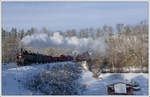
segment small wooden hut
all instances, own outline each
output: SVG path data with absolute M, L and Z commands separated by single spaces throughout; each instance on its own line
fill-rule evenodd
M 133 89 L 132 85 L 121 82 L 116 82 L 118 83 L 112 83 L 114 84 L 107 85 L 107 91 L 109 95 L 133 95 Z

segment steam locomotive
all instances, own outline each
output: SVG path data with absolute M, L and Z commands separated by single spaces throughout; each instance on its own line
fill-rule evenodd
M 54 57 L 49 55 L 45 55 L 37 53 L 32 53 L 25 50 L 21 49 L 20 53 L 17 54 L 17 65 L 19 66 L 23 66 L 35 63 L 35 64 L 46 63 L 58 62 L 71 61 L 83 61 L 87 59 L 82 55 L 73 56 L 69 55 L 61 55 L 58 57 Z

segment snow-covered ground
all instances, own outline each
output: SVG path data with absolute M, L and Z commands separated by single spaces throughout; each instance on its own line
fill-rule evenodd
M 16 68 L 12 66 L 12 68 L 10 68 L 10 64 L 8 65 L 4 64 L 6 65 L 3 65 L 3 68 L 6 68 L 3 70 L 2 68 L 2 95 L 32 95 L 32 91 L 28 90 L 24 88 L 20 81 L 25 79 L 27 75 L 28 76 L 32 76 L 36 74 L 37 73 L 41 72 L 47 68 L 51 68 L 50 67 L 55 65 L 58 64 L 63 64 L 61 65 L 68 64 L 75 64 L 72 62 L 59 62 L 61 63 L 57 63 L 43 64 L 33 64 L 29 66 L 17 67 L 16 65 Z M 14 66 L 14 63 L 10 63 L 13 64 Z
M 101 74 L 99 79 L 93 77 L 93 76 L 92 72 L 91 72 L 87 70 L 82 72 L 82 76 L 80 80 L 80 83 L 81 81 L 83 85 L 84 83 L 87 87 L 86 91 L 84 91 L 83 95 L 107 95 L 107 85 L 118 82 L 123 82 L 127 83 L 132 80 L 134 80 L 138 83 L 139 83 L 141 89 L 140 91 L 136 91 L 136 93 L 134 90 L 134 95 L 148 95 L 148 74 L 144 73 L 119 73 L 121 74 L 117 73 L 105 73 Z
M 16 68 L 17 67 L 16 63 L 10 63 L 6 64 L 2 64 L 2 70 L 6 70 L 12 68 Z
M 86 85 L 86 90 L 81 94 L 86 95 L 107 95 L 106 86 L 109 84 L 116 82 L 125 82 L 128 80 L 136 80 L 140 85 L 141 90 L 136 92 L 134 90 L 134 94 L 137 95 L 148 95 L 148 74 L 146 73 L 123 73 L 119 74 L 113 73 L 105 73 L 101 74 L 101 78 L 103 79 L 98 79 L 94 78 L 92 72 L 91 72 L 87 70 L 83 70 L 82 74 L 81 72 L 81 77 L 78 81 L 82 84 Z M 46 69 L 47 68 L 51 68 L 51 66 L 53 66 L 57 64 L 63 64 L 61 65 L 68 64 L 76 64 L 72 62 L 63 62 L 59 63 L 41 64 L 35 65 L 37 64 L 34 64 L 30 66 L 18 67 L 13 63 L 14 66 L 7 65 L 3 65 L 2 72 L 2 95 L 32 95 L 33 93 L 34 92 L 24 88 L 20 81 L 21 80 L 25 79 L 25 76 L 31 76 Z

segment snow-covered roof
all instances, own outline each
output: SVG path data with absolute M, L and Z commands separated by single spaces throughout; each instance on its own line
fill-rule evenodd
M 126 86 L 126 84 L 122 83 L 118 83 L 114 85 L 114 92 L 117 93 L 127 93 Z

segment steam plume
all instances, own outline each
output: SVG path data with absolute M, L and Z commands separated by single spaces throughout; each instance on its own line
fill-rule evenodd
M 84 52 L 90 50 L 88 49 L 95 51 L 97 51 L 103 54 L 107 53 L 106 52 L 107 44 L 105 42 L 105 38 L 103 37 L 104 38 L 99 38 L 94 40 L 91 38 L 78 38 L 74 36 L 75 37 L 63 37 L 63 36 L 58 33 L 60 32 L 56 32 L 52 35 L 54 36 L 49 36 L 46 34 L 34 34 L 30 36 L 29 35 L 25 37 L 21 40 L 21 43 L 25 46 L 26 46 L 38 49 L 39 48 L 43 48 L 52 47 L 56 48 L 57 47 L 65 49 L 79 50 L 77 51 Z

